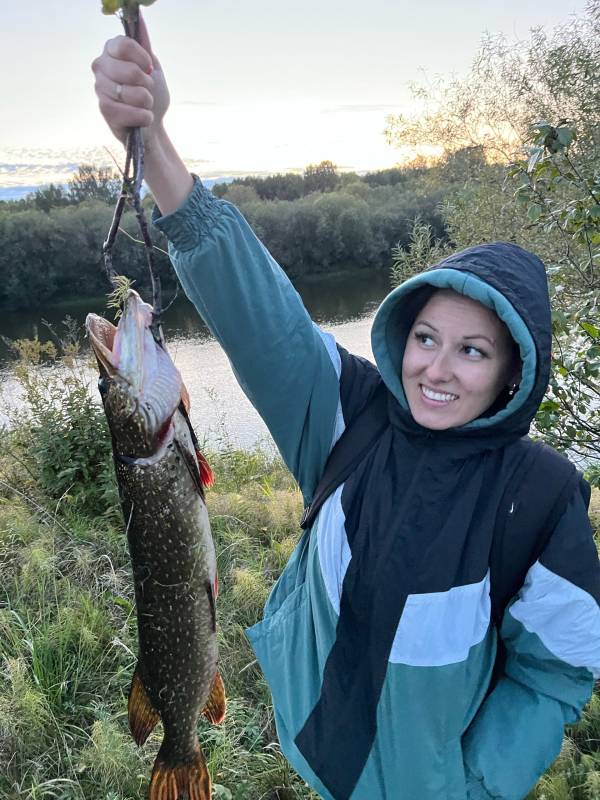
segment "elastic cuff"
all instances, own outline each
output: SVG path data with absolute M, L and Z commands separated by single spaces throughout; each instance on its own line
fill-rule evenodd
M 468 800 L 494 800 L 493 796 L 488 793 L 484 786 L 482 781 L 478 778 L 465 766 L 466 774 L 466 778 L 467 796 Z
M 176 249 L 180 251 L 190 250 L 196 247 L 200 241 L 214 226 L 222 210 L 223 201 L 220 200 L 204 187 L 198 176 L 194 175 L 194 186 L 191 192 L 182 205 L 174 212 L 165 216 L 160 216 L 160 210 L 155 206 L 152 215 L 152 221 L 167 237 Z

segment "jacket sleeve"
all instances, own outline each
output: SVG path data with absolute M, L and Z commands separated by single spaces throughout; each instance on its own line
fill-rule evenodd
M 196 179 L 192 193 L 176 212 L 161 218 L 155 209 L 154 222 L 169 238 L 169 255 L 185 292 L 227 354 L 238 382 L 267 425 L 286 463 L 298 481 L 306 500 L 311 497 L 335 437 L 340 433 L 339 383 L 340 359 L 332 336 L 321 332 L 312 322 L 293 286 L 234 206 L 215 197 Z
M 522 800 L 560 753 L 565 725 L 577 721 L 593 690 L 594 679 L 600 677 L 600 565 L 582 492 L 576 491 L 540 559 L 529 570 L 524 585 L 504 614 L 500 635 L 507 651 L 504 673 L 481 707 L 463 738 L 463 748 L 469 800 Z

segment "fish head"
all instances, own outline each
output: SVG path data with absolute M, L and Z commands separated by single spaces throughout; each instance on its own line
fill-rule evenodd
M 86 328 L 100 371 L 99 387 L 105 411 L 116 449 L 120 454 L 136 458 L 148 457 L 157 450 L 171 426 L 174 413 L 181 400 L 183 385 L 181 376 L 165 348 L 155 340 L 151 330 L 153 310 L 134 290 L 130 290 L 124 303 L 122 315 L 116 327 L 103 318 L 93 314 L 87 315 Z

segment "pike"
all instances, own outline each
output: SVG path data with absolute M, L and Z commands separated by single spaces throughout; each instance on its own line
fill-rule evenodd
M 215 554 L 204 497 L 204 487 L 212 482 L 212 474 L 199 448 L 189 420 L 189 398 L 181 377 L 162 342 L 156 341 L 152 333 L 153 309 L 130 289 L 117 327 L 93 313 L 87 316 L 86 327 L 100 370 L 99 387 L 111 434 L 116 475 L 125 523 L 134 579 L 139 641 L 138 663 L 133 676 L 128 704 L 129 727 L 138 746 L 144 743 L 160 719 L 163 723 L 164 737 L 153 768 L 149 792 L 149 800 L 176 800 L 185 794 L 189 800 L 210 800 L 211 781 L 195 729 L 201 712 L 214 724 L 223 721 L 226 703 L 223 684 L 217 666 L 215 598 L 218 592 Z

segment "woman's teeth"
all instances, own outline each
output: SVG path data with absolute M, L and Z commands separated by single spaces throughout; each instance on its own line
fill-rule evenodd
M 447 393 L 443 393 L 435 392 L 422 385 L 421 386 L 421 390 L 425 397 L 429 399 L 434 400 L 440 402 L 448 402 L 457 399 L 458 395 Z

